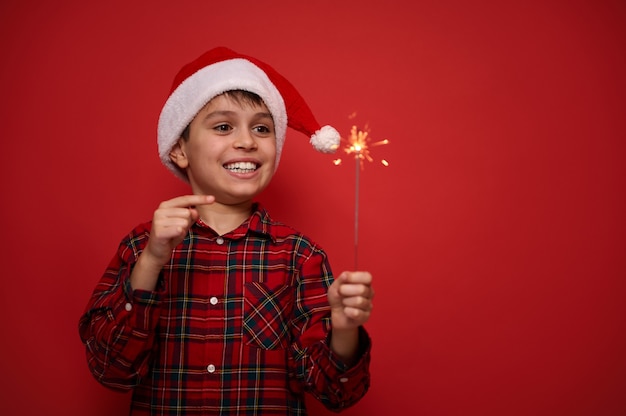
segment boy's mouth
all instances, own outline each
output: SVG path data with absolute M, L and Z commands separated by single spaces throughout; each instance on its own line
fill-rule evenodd
M 254 172 L 258 167 L 257 163 L 249 162 L 234 162 L 223 165 L 225 166 L 223 167 L 230 171 L 236 173 L 247 173 Z

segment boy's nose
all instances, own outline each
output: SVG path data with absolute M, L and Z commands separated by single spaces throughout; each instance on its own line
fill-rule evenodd
M 248 130 L 242 129 L 236 136 L 234 144 L 235 147 L 241 149 L 256 149 L 257 145 L 256 141 L 252 133 Z

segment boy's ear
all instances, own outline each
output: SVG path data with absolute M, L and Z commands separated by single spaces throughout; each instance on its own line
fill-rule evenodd
M 169 157 L 172 162 L 181 169 L 186 169 L 188 165 L 188 160 L 182 145 L 181 144 L 181 139 L 179 139 L 169 152 Z

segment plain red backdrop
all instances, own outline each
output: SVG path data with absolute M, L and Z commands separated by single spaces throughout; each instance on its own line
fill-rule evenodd
M 626 169 L 624 164 L 626 131 L 626 4 L 622 1 L 328 1 L 109 1 L 105 2 L 4 0 L 0 5 L 2 177 L 0 314 L 2 333 L 0 348 L 0 413 L 4 415 L 125 415 L 130 396 L 105 390 L 89 375 L 76 326 L 90 293 L 122 236 L 136 223 L 149 219 L 159 201 L 188 191 L 161 166 L 156 155 L 155 122 L 178 67 L 212 46 L 225 45 L 268 61 L 296 85 L 322 122 L 333 124 L 347 136 L 351 124 L 369 125 L 372 139 L 389 139 L 391 144 L 373 149 L 374 161 L 361 174 L 359 266 L 372 272 L 376 280 L 376 310 L 368 326 L 374 341 L 371 391 L 347 415 L 626 415 Z M 336 168 L 331 156 L 316 154 L 301 134 L 290 131 L 281 165 L 272 185 L 261 198 L 275 216 L 310 234 L 327 249 L 336 271 L 353 268 L 354 165 L 350 160 Z M 311 415 L 330 414 L 311 402 Z M 377 163 L 383 158 L 391 163 L 387 169 Z

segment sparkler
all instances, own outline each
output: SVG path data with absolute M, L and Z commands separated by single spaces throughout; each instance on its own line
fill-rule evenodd
M 360 172 L 364 167 L 364 161 L 372 162 L 374 161 L 369 149 L 372 147 L 388 144 L 389 140 L 385 139 L 370 144 L 369 131 L 367 124 L 363 131 L 358 130 L 357 126 L 352 126 L 348 140 L 341 138 L 345 145 L 343 149 L 346 154 L 353 155 L 355 162 L 355 202 L 354 225 L 354 270 L 358 270 L 358 252 L 359 230 L 359 200 L 360 178 Z M 333 160 L 334 165 L 340 165 L 342 162 L 342 158 Z M 386 160 L 382 159 L 381 164 L 386 167 L 390 165 Z

